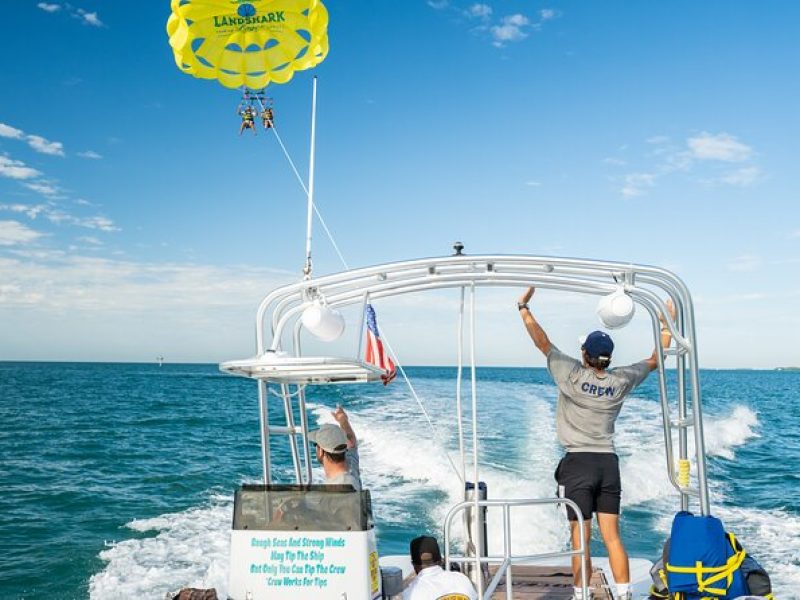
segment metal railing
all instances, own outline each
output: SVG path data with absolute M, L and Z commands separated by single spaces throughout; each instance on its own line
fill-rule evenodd
M 698 357 L 693 304 L 688 289 L 681 279 L 667 270 L 645 265 L 553 257 L 493 255 L 459 255 L 399 262 L 351 270 L 293 284 L 274 290 L 261 301 L 256 318 L 256 347 L 258 357 L 268 350 L 278 351 L 286 342 L 295 357 L 301 355 L 299 344 L 300 316 L 315 298 L 322 297 L 330 307 L 339 308 L 381 298 L 445 289 L 469 290 L 471 295 L 470 322 L 474 329 L 474 292 L 477 287 L 520 287 L 531 285 L 541 288 L 603 296 L 622 286 L 627 294 L 650 314 L 658 357 L 658 384 L 662 410 L 667 476 L 680 495 L 681 508 L 688 509 L 691 497 L 697 497 L 701 514 L 710 514 L 700 389 Z M 676 356 L 675 409 L 677 418 L 673 418 L 665 374 L 665 358 L 659 331 L 659 316 L 668 314 L 662 296 L 671 298 L 677 311 L 676 320 L 666 318 L 666 324 L 676 347 L 667 353 Z M 267 383 L 262 380 L 258 382 L 261 425 L 262 465 L 265 483 L 271 481 L 269 414 Z M 303 391 L 298 391 L 301 414 L 301 427 L 293 426 L 284 388 L 284 405 L 288 430 L 301 437 L 307 451 Z M 693 453 L 696 483 L 690 487 L 688 477 L 679 477 L 675 467 L 676 463 L 687 463 L 690 457 L 690 428 L 695 447 Z M 302 467 L 296 441 L 291 441 L 290 446 L 298 482 L 310 476 L 309 456 Z
M 583 592 L 583 598 L 588 598 L 588 584 L 585 555 L 586 543 L 584 528 L 584 520 L 577 504 L 567 498 L 543 498 L 539 499 L 517 499 L 467 500 L 451 508 L 446 517 L 444 526 L 445 568 L 449 569 L 451 561 L 463 564 L 474 563 L 478 581 L 479 595 L 482 587 L 482 565 L 500 565 L 481 595 L 482 600 L 490 600 L 495 592 L 503 577 L 505 577 L 506 595 L 507 600 L 513 600 L 513 587 L 512 566 L 537 562 L 557 558 L 581 556 L 581 585 Z M 533 554 L 516 555 L 512 552 L 511 527 L 511 507 L 545 505 L 548 504 L 563 505 L 570 506 L 577 516 L 580 543 L 579 548 L 563 551 Z M 481 507 L 501 507 L 503 514 L 503 556 L 480 556 L 480 544 L 476 545 L 475 556 L 451 555 L 450 548 L 452 521 L 456 515 L 476 506 Z M 477 509 L 474 513 L 476 519 L 478 514 Z

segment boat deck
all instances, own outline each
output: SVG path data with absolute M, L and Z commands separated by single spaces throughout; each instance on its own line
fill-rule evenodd
M 568 600 L 572 598 L 574 590 L 572 573 L 569 567 L 561 566 L 547 566 L 517 565 L 512 568 L 513 596 L 514 600 Z M 601 569 L 595 567 L 590 580 L 590 586 L 592 590 L 594 600 L 613 600 L 606 577 Z M 506 596 L 505 578 L 496 589 L 493 595 L 493 600 L 505 600 Z M 404 587 L 408 586 L 414 575 L 405 580 Z M 497 569 L 495 565 L 490 570 L 492 577 Z
M 571 570 L 567 567 L 557 567 L 522 565 L 512 567 L 513 595 L 514 600 L 567 600 L 573 597 L 573 578 Z M 601 569 L 594 569 L 590 581 L 594 600 L 614 600 L 608 589 L 607 581 Z M 493 599 L 502 600 L 506 598 L 506 590 L 505 583 L 503 580 L 493 595 Z M 497 569 L 493 568 L 490 573 L 494 574 Z

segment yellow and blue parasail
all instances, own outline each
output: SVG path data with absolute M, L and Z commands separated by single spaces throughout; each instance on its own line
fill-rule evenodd
M 327 31 L 328 12 L 320 0 L 171 0 L 172 12 L 167 23 L 167 31 L 176 63 L 181 70 L 198 78 L 215 79 L 225 86 L 231 88 L 264 89 L 269 83 L 287 83 L 295 72 L 313 68 L 324 60 L 329 50 Z

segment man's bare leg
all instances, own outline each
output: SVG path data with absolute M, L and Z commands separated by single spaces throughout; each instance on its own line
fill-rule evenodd
M 621 539 L 619 532 L 619 515 L 606 513 L 597 513 L 598 524 L 602 538 L 609 556 L 609 561 L 614 578 L 617 583 L 630 583 L 629 564 L 628 556 Z
M 587 518 L 584 522 L 585 553 L 586 561 L 586 568 L 587 586 L 591 579 L 592 567 L 590 551 L 590 544 L 592 520 Z M 576 555 L 572 557 L 572 568 L 574 579 L 574 587 L 581 587 L 581 560 L 580 556 Z M 580 548 L 580 529 L 578 525 L 578 521 L 570 521 L 572 544 L 574 550 Z

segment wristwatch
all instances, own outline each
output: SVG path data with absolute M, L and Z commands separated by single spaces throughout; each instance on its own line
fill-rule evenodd
M 523 303 L 517 302 L 517 306 L 518 310 L 527 309 L 529 310 L 529 306 L 528 303 Z

